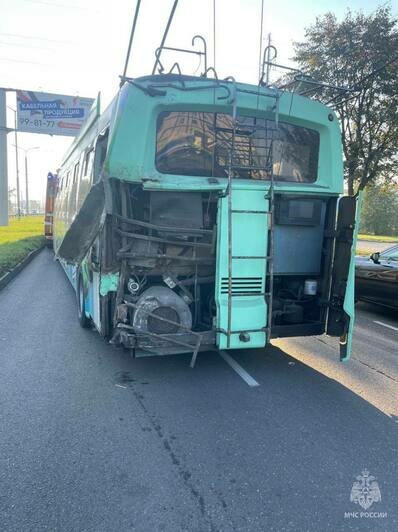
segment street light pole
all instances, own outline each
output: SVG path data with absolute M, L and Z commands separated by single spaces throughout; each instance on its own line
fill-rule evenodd
M 6 117 L 6 92 L 2 89 L 0 89 L 0 226 L 4 226 L 8 225 L 8 184 L 7 151 L 7 135 L 8 131 Z
M 20 192 L 19 175 L 18 152 L 18 148 L 17 125 L 17 114 L 16 110 L 11 107 L 7 106 L 14 114 L 14 135 L 15 143 L 14 145 L 16 149 L 15 148 L 16 160 L 16 176 L 17 198 L 17 213 L 19 219 L 21 215 L 20 200 Z
M 17 141 L 18 143 L 17 132 L 17 115 L 15 110 L 13 110 L 14 112 L 14 123 L 15 131 L 14 129 L 15 139 L 15 143 L 16 151 L 15 149 L 16 159 L 16 175 L 17 197 L 17 209 L 18 217 L 19 219 L 21 215 L 20 200 L 20 194 L 19 173 L 18 152 L 18 146 Z
M 28 170 L 28 159 L 27 155 L 29 151 L 39 149 L 40 147 L 38 146 L 29 148 L 25 148 L 15 145 L 16 151 L 19 149 L 23 151 L 24 151 L 25 163 L 25 187 L 26 209 L 26 214 L 29 214 L 29 189 Z
M 28 168 L 27 155 L 27 151 L 25 151 L 25 185 L 26 191 L 25 195 L 26 201 L 26 214 L 29 215 L 29 202 L 28 183 Z

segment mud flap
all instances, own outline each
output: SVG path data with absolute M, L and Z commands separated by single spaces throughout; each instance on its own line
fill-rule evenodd
M 340 337 L 340 361 L 347 361 L 351 355 L 351 347 L 354 322 L 354 296 L 355 274 L 355 257 L 356 241 L 358 232 L 361 197 L 346 196 L 339 199 L 334 257 L 332 275 L 328 317 L 326 327 L 326 334 Z
M 91 188 L 75 218 L 66 233 L 57 251 L 57 256 L 65 260 L 70 263 L 80 263 L 86 254 L 89 248 L 96 236 L 99 230 L 101 222 L 101 217 L 104 210 L 105 199 L 104 190 L 104 183 L 101 181 Z

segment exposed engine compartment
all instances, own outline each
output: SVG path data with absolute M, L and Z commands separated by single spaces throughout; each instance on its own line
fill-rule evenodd
M 200 349 L 214 347 L 216 334 L 215 319 L 217 311 L 215 290 L 218 192 L 202 191 L 198 192 L 154 191 L 143 190 L 142 186 L 115 181 L 112 185 L 114 202 L 110 228 L 113 237 L 105 239 L 108 244 L 108 269 L 120 271 L 118 291 L 109 302 L 112 342 L 132 348 L 138 348 L 163 354 L 193 351 L 200 345 Z M 318 334 L 324 333 L 330 287 L 330 273 L 332 265 L 334 227 L 336 210 L 336 198 L 293 196 L 293 208 L 284 204 L 290 200 L 287 195 L 279 195 L 275 200 L 274 249 L 274 264 L 272 298 L 272 337 Z M 221 294 L 226 292 L 226 280 L 221 283 Z M 270 290 L 268 277 L 265 290 Z M 241 292 L 233 290 L 234 298 Z
M 114 185 L 125 189 L 114 196 L 120 200 L 113 230 L 115 234 L 115 260 L 121 264 L 121 275 L 115 308 L 114 321 L 119 337 L 125 331 L 133 332 L 139 339 L 146 335 L 159 340 L 159 335 L 177 335 L 168 347 L 164 346 L 162 350 L 175 352 L 179 341 L 184 342 L 181 348 L 186 351 L 186 343 L 193 349 L 198 340 L 193 333 L 211 331 L 215 313 L 214 292 L 217 195 L 207 192 L 169 192 L 145 191 L 141 187 L 118 183 Z
M 275 241 L 274 250 L 275 254 L 273 288 L 272 337 L 280 337 L 319 334 L 324 333 L 329 298 L 336 212 L 337 198 L 321 198 L 314 196 L 297 196 L 281 195 L 276 197 L 274 236 Z

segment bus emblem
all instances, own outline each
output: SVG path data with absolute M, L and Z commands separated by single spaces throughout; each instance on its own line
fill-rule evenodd
M 380 489 L 375 477 L 369 474 L 369 473 L 366 469 L 362 471 L 362 475 L 358 475 L 352 486 L 350 497 L 350 501 L 360 505 L 365 511 L 375 502 L 381 502 L 381 494 Z

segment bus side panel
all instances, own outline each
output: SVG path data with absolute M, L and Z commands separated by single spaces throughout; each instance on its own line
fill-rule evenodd
M 100 274 L 94 271 L 92 274 L 92 281 L 90 284 L 91 302 L 90 314 L 95 325 L 99 332 L 101 330 L 100 311 Z
M 77 291 L 78 271 L 81 271 L 85 290 L 85 313 L 87 317 L 92 319 L 99 331 L 100 329 L 100 320 L 99 299 L 100 277 L 99 273 L 94 272 L 92 281 L 90 279 L 90 275 L 87 264 L 84 260 L 79 268 L 77 265 L 68 263 L 61 259 L 59 261 L 65 272 L 67 277 L 76 293 Z
M 100 306 L 99 301 L 100 291 L 99 293 L 100 285 L 100 273 L 90 270 L 87 262 L 85 259 L 81 265 L 81 269 L 85 292 L 85 312 L 87 317 L 90 318 L 98 330 L 100 330 L 100 312 L 99 308 Z
M 68 263 L 61 259 L 59 261 L 61 265 L 65 272 L 68 279 L 72 285 L 75 291 L 77 290 L 77 268 L 75 265 Z
M 241 258 L 232 260 L 232 297 L 231 330 L 237 332 L 231 335 L 230 348 L 245 348 L 264 347 L 266 340 L 266 332 L 249 332 L 255 330 L 264 329 L 267 324 L 267 307 L 264 296 L 265 288 L 266 259 Z M 232 216 L 232 255 L 242 257 L 267 256 L 268 225 L 268 214 L 234 212 Z M 215 295 L 217 309 L 216 328 L 227 331 L 228 327 L 228 196 L 219 199 L 217 230 L 218 235 L 217 249 Z M 268 200 L 264 200 L 265 190 L 260 190 L 232 190 L 232 210 L 263 211 L 268 211 Z M 216 340 L 217 348 L 224 349 L 228 347 L 226 333 L 218 332 Z M 250 295 L 241 295 L 243 293 Z

